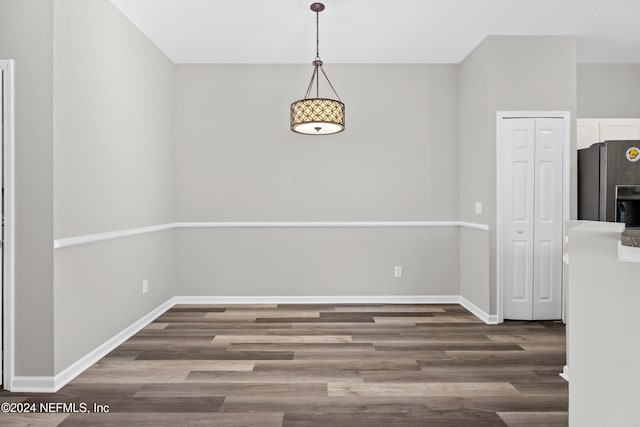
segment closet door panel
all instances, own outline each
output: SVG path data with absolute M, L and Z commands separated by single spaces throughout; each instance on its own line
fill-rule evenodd
M 533 252 L 533 318 L 537 320 L 561 318 L 562 296 L 562 248 L 563 214 L 562 208 L 563 192 L 563 120 L 554 118 L 537 118 L 535 124 L 535 172 Z
M 535 120 L 529 118 L 505 119 L 500 143 L 503 155 L 502 164 L 503 189 L 502 198 L 502 241 L 503 255 L 502 272 L 504 295 L 504 317 L 510 319 L 533 320 L 532 304 L 533 272 L 534 187 L 535 165 L 534 161 L 535 147 Z

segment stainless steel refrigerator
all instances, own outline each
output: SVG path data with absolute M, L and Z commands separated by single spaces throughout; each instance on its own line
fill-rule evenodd
M 578 219 L 598 221 L 624 222 L 628 228 L 640 226 L 640 140 L 625 140 L 623 141 L 610 141 L 594 144 L 588 148 L 578 150 Z

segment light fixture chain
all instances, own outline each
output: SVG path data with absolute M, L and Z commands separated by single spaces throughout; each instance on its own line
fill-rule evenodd
M 319 89 L 320 77 L 318 73 L 318 68 L 317 61 L 320 61 L 319 50 L 319 13 L 317 10 L 316 12 L 316 61 L 314 61 L 315 70 L 314 71 L 314 77 L 315 75 L 317 79 L 316 82 L 316 98 L 319 98 Z
M 319 12 L 316 12 L 316 59 L 320 59 L 319 52 Z

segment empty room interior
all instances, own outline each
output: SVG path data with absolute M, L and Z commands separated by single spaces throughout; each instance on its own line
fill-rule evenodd
M 0 0 L 0 67 L 2 102 L 2 379 L 0 425 L 459 426 L 640 427 L 638 399 L 640 334 L 640 4 L 635 0 L 462 0 L 458 1 L 310 0 Z

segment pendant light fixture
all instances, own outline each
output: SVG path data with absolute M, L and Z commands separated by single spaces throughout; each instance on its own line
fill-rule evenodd
M 291 104 L 291 130 L 298 133 L 310 135 L 324 135 L 337 133 L 344 130 L 345 106 L 341 101 L 338 95 L 322 67 L 323 63 L 319 55 L 319 13 L 326 8 L 322 3 L 312 3 L 310 9 L 316 13 L 316 56 L 313 62 L 314 70 L 304 98 Z M 321 72 L 337 99 L 323 98 L 320 97 L 320 72 Z M 315 81 L 315 98 L 309 98 L 314 85 Z

